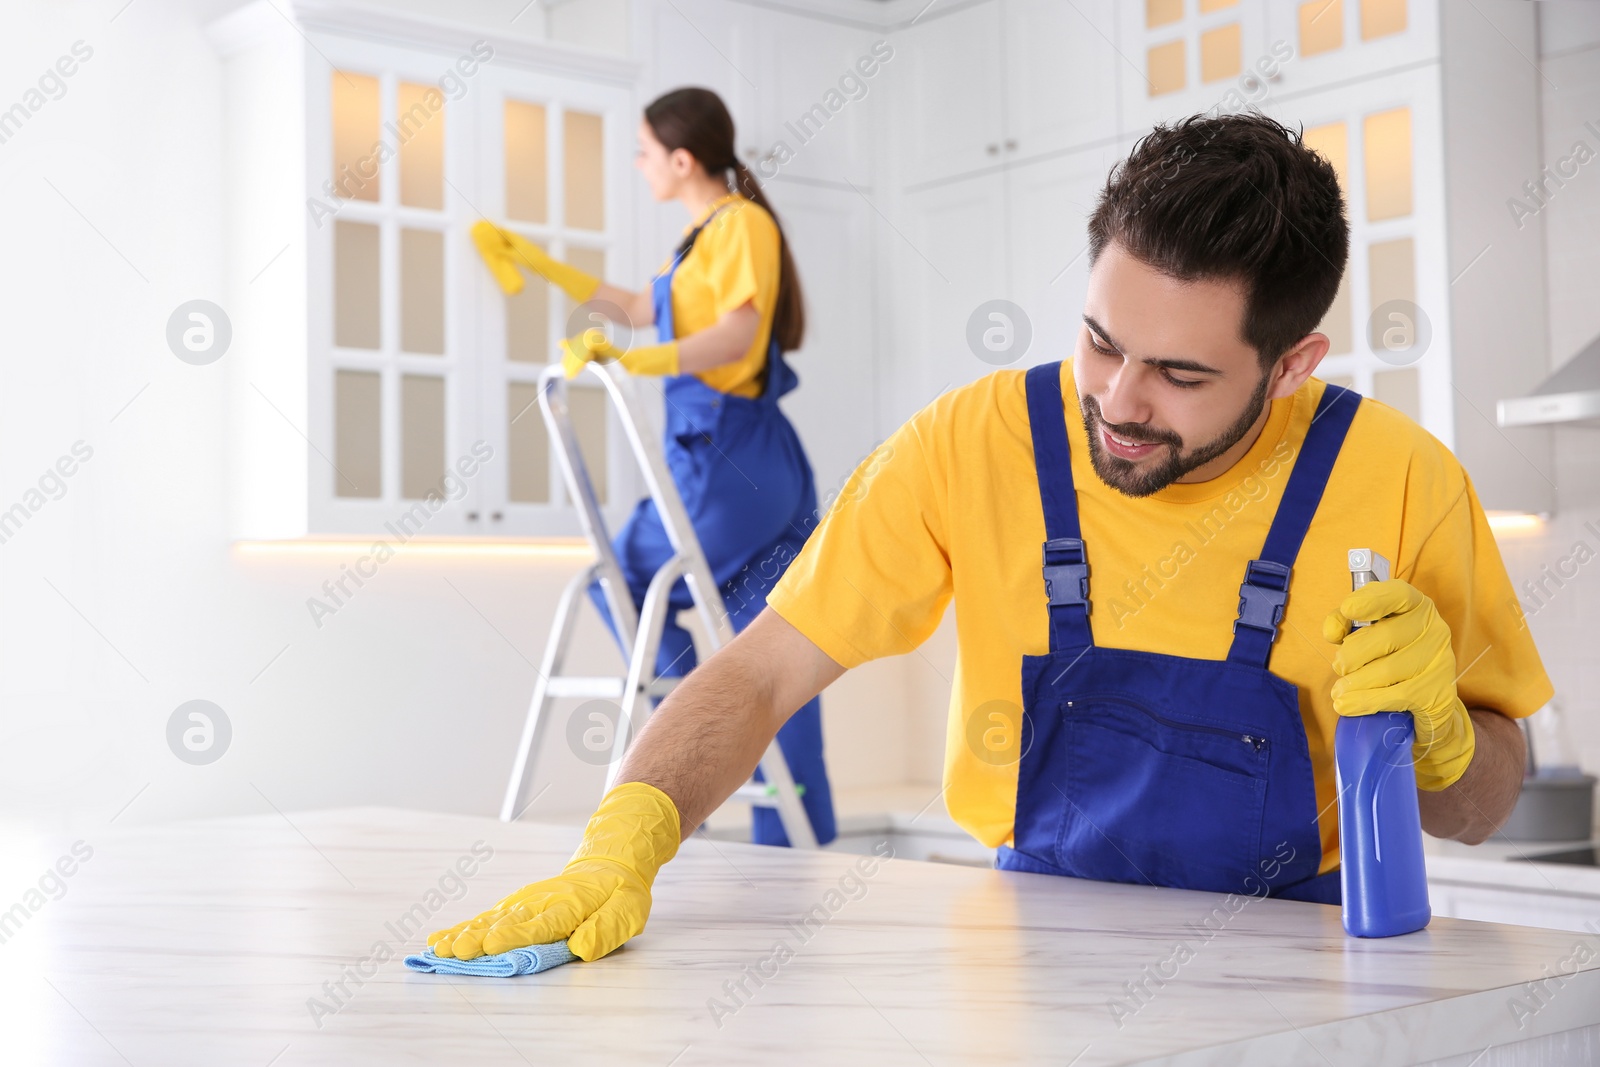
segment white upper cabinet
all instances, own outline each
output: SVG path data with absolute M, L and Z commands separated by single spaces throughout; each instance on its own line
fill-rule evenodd
M 1263 100 L 1291 50 L 1293 41 L 1273 42 L 1268 36 L 1265 0 L 1130 0 L 1119 5 L 1119 46 L 1124 58 L 1119 67 L 1124 127 L 1137 130 L 1213 109 L 1234 112 Z
M 1087 222 L 1111 167 L 1127 152 L 1127 142 L 1114 142 L 1100 147 L 1072 151 L 1008 169 L 1006 177 L 1009 216 L 1010 298 L 1027 314 L 1031 340 L 1027 351 L 1018 355 L 1017 367 L 1071 357 L 1082 321 L 1088 276 Z
M 1006 297 L 1007 253 L 1004 175 L 997 171 L 905 193 L 895 225 L 900 234 L 887 240 L 885 268 L 895 284 L 893 321 L 898 328 L 884 359 L 895 371 L 895 386 L 886 391 L 888 426 L 899 424 L 946 389 L 966 384 L 996 369 L 996 365 L 981 360 L 969 343 L 968 327 L 973 315 L 987 302 Z
M 1117 111 L 1106 98 L 1117 82 L 1119 59 L 1114 41 L 1116 30 L 1113 0 L 1002 0 L 1003 63 L 1005 82 L 1003 158 L 1013 162 L 1113 138 L 1117 132 Z
M 1283 65 L 1281 80 L 1272 86 L 1275 95 L 1325 88 L 1349 81 L 1354 63 L 1366 76 L 1438 60 L 1441 46 L 1437 0 L 1302 0 L 1298 2 L 1275 2 L 1267 5 L 1268 39 L 1290 42 L 1294 49 L 1294 60 Z
M 1001 13 L 999 0 L 991 0 L 943 15 L 933 14 L 895 35 L 894 98 L 890 128 L 892 150 L 885 155 L 885 170 L 894 185 L 903 187 L 956 176 L 1002 163 L 1005 140 L 1001 48 Z
M 861 186 L 871 185 L 870 120 L 883 95 L 879 90 L 886 73 L 901 57 L 885 35 L 787 13 L 763 13 L 757 37 L 759 63 L 760 106 L 751 126 L 740 131 L 740 156 L 762 180 L 791 177 Z
M 532 386 L 558 352 L 572 310 L 560 293 L 533 277 L 517 297 L 504 297 L 481 262 L 469 235 L 474 221 L 485 216 L 602 277 L 635 273 L 629 161 L 635 117 L 630 64 L 346 8 L 257 3 L 214 24 L 209 33 L 225 59 L 229 256 L 228 311 L 236 323 L 237 353 L 230 360 L 236 533 L 249 539 L 324 535 L 532 535 L 577 533 L 576 517 L 562 496 Z M 618 512 L 632 503 L 626 473 L 616 470 L 613 428 L 597 395 L 578 398 L 573 412 L 600 482 L 620 487 L 608 502 Z

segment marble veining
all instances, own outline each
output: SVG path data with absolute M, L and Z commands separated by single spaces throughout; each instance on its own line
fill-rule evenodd
M 271 1065 L 438 1063 L 739 1064 L 778 1062 L 905 1064 L 1399 1064 L 1457 1056 L 1600 1023 L 1600 936 L 1436 918 L 1424 933 L 1382 942 L 1346 938 L 1335 907 L 1213 895 L 822 852 L 812 854 L 693 839 L 659 877 L 649 930 L 609 959 L 515 979 L 483 979 L 409 973 L 400 962 L 430 931 L 474 914 L 513 888 L 557 871 L 577 841 L 578 829 L 381 808 L 196 821 L 107 833 L 59 900 L 50 900 L 0 945 L 6 1064 Z

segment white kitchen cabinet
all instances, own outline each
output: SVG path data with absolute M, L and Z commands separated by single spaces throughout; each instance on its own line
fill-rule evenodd
M 1106 140 L 1117 134 L 1117 109 L 1105 99 L 1117 83 L 1114 17 L 1110 0 L 1063 4 L 1055 0 L 991 0 L 944 14 L 933 12 L 898 34 L 904 59 L 897 73 L 896 108 L 892 126 L 893 149 L 885 169 L 888 181 L 903 187 L 924 184 Z
M 1113 0 L 1001 0 L 1005 88 L 1002 150 L 1008 162 L 1026 160 L 1114 138 L 1118 131 L 1118 105 L 1106 95 L 1117 86 L 1120 61 L 1113 43 L 1116 31 Z
M 801 281 L 807 309 L 807 329 L 803 346 L 785 357 L 800 378 L 800 386 L 781 402 L 800 435 L 814 469 L 820 506 L 825 510 L 830 493 L 836 493 L 848 475 L 876 444 L 874 411 L 877 353 L 872 339 L 876 308 L 873 263 L 873 211 L 857 192 L 781 180 L 768 186 L 768 194 L 785 230 Z
M 1124 130 L 1138 130 L 1219 107 L 1229 111 L 1242 110 L 1243 102 L 1230 105 L 1232 92 L 1242 100 L 1258 99 L 1262 93 L 1256 63 L 1275 58 L 1267 32 L 1267 0 L 1151 0 L 1147 3 L 1118 4 L 1118 41 L 1124 60 L 1118 67 Z
M 882 97 L 881 86 L 896 62 L 903 58 L 884 35 L 833 22 L 780 12 L 761 12 L 756 21 L 756 53 L 759 64 L 759 104 L 749 128 L 740 130 L 739 155 L 761 179 L 795 178 L 865 187 L 872 185 L 871 122 Z
M 1441 49 L 1438 0 L 1304 0 L 1266 4 L 1267 40 L 1291 43 L 1295 56 L 1282 65 L 1280 78 L 1269 86 L 1274 96 L 1338 86 L 1350 81 L 1353 68 L 1371 75 L 1420 66 L 1440 59 Z
M 1004 173 L 992 172 L 907 193 L 901 199 L 901 215 L 880 240 L 886 273 L 893 283 L 895 333 L 885 339 L 885 370 L 895 376 L 895 386 L 885 391 L 884 425 L 895 427 L 946 389 L 970 382 L 997 368 L 977 358 L 967 340 L 968 320 L 983 302 L 1006 297 L 1008 273 Z
M 1010 263 L 1010 299 L 1027 313 L 1032 335 L 1031 347 L 1015 365 L 1024 366 L 1071 357 L 1082 323 L 1089 268 L 1086 225 L 1111 167 L 1127 153 L 1126 142 L 1113 142 L 1102 147 L 1082 150 L 1008 168 L 1005 176 L 1009 219 L 1006 241 Z
M 890 151 L 885 154 L 885 178 L 896 187 L 912 186 L 993 167 L 1003 161 L 1004 123 L 1000 1 L 991 0 L 941 15 L 934 13 L 894 36 L 897 49 L 893 113 L 889 131 Z
M 767 74 L 759 65 L 756 41 L 759 12 L 734 0 L 645 0 L 635 6 L 641 40 L 649 47 L 642 57 L 647 63 L 641 82 L 640 106 L 670 89 L 697 85 L 719 93 L 740 131 L 756 125 L 760 87 Z
M 909 329 L 888 339 L 883 363 L 902 386 L 886 392 L 885 423 L 894 426 L 946 389 L 965 384 L 1003 367 L 1023 367 L 1071 356 L 1080 326 L 1088 274 L 1087 221 L 1108 170 L 1125 149 L 1114 143 L 903 193 L 897 233 L 885 227 L 882 245 L 895 300 L 894 321 Z M 1004 299 L 1020 308 L 1024 317 L 1016 322 L 989 321 L 1029 332 L 1027 349 L 990 353 L 973 343 L 969 329 L 981 305 Z
M 1287 126 L 1304 128 L 1317 150 L 1334 161 L 1345 194 L 1350 228 L 1350 254 L 1341 295 L 1322 327 L 1334 342 L 1317 373 L 1402 410 L 1450 447 L 1457 441 L 1451 317 L 1437 312 L 1450 304 L 1442 115 L 1437 70 L 1426 68 L 1394 72 L 1335 88 L 1270 100 L 1267 113 Z M 1432 335 L 1425 352 L 1413 361 L 1402 360 L 1384 346 L 1384 337 L 1408 327 Z M 1422 311 L 1395 311 L 1397 301 Z
M 578 523 L 563 498 L 537 410 L 528 410 L 536 376 L 553 358 L 569 312 L 564 298 L 536 278 L 515 300 L 503 297 L 479 261 L 468 232 L 485 215 L 599 274 L 624 277 L 636 270 L 627 166 L 632 140 L 634 67 L 620 61 L 362 9 L 297 4 L 287 13 L 263 1 L 237 10 L 208 29 L 223 59 L 228 104 L 225 176 L 229 223 L 228 306 L 236 343 L 229 359 L 235 533 L 242 538 L 574 534 Z M 579 393 L 573 413 L 616 516 L 631 502 L 630 472 L 610 444 L 618 435 L 595 391 Z

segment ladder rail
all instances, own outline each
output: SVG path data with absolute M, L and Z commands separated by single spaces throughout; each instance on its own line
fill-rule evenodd
M 570 498 L 576 505 L 582 529 L 597 554 L 597 568 L 606 602 L 623 642 L 631 647 L 636 639 L 638 623 L 637 613 L 610 539 L 603 513 L 579 445 L 567 398 L 567 382 L 561 366 L 548 367 L 541 375 L 538 384 L 538 398 Z M 632 425 L 631 411 L 606 376 L 600 375 L 607 382 L 612 401 L 618 405 L 624 427 Z M 630 442 L 636 437 L 630 432 Z

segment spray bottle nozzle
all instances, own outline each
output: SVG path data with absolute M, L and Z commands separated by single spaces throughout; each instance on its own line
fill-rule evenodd
M 1370 549 L 1364 548 L 1353 548 L 1347 552 L 1349 570 L 1351 574 L 1351 589 L 1356 590 L 1371 582 L 1388 580 L 1391 572 L 1389 561 L 1384 557 Z M 1356 627 L 1367 625 L 1363 622 L 1355 622 Z

